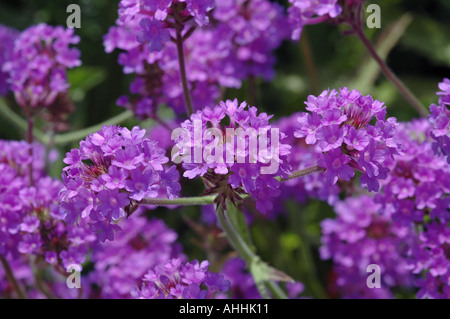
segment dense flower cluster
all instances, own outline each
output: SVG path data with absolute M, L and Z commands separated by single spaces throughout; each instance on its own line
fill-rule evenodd
M 182 131 L 176 144 L 177 151 L 172 154 L 172 158 L 181 161 L 185 170 L 184 176 L 192 179 L 201 175 L 210 182 L 212 192 L 218 192 L 220 198 L 233 200 L 234 192 L 251 194 L 256 200 L 256 207 L 260 212 L 265 213 L 271 210 L 273 206 L 270 200 L 279 195 L 280 182 L 274 177 L 279 176 L 287 177 L 290 167 L 287 161 L 290 147 L 286 144 L 280 143 L 284 136 L 279 134 L 278 128 L 272 130 L 268 120 L 272 117 L 264 113 L 258 114 L 257 108 L 248 106 L 246 102 L 239 104 L 236 99 L 221 102 L 213 108 L 207 107 L 193 114 L 190 119 L 181 124 Z M 200 159 L 195 155 L 200 147 Z M 264 140 L 266 138 L 266 145 L 262 145 Z M 259 149 L 255 148 L 258 141 Z M 262 151 L 265 146 L 266 152 Z
M 405 154 L 401 156 L 395 156 L 391 165 L 391 172 L 388 177 L 383 183 L 383 192 L 376 195 L 376 200 L 383 205 L 384 213 L 390 217 L 394 223 L 415 230 L 416 234 L 408 244 L 408 268 L 415 274 L 426 274 L 425 278 L 416 282 L 421 289 L 417 297 L 426 297 L 437 298 L 449 295 L 450 291 L 449 271 L 450 267 L 449 253 L 450 235 L 448 224 L 450 220 L 450 200 L 448 196 L 450 189 L 448 181 L 450 180 L 450 167 L 443 156 L 434 156 L 432 149 L 433 137 L 433 130 L 425 119 L 413 121 L 399 126 L 397 137 L 405 147 Z
M 142 279 L 142 283 L 140 287 L 136 287 L 132 292 L 133 297 L 137 299 L 209 299 L 219 297 L 229 289 L 230 282 L 224 279 L 223 275 L 208 271 L 209 262 L 205 261 L 201 262 L 196 261 L 190 262 L 185 262 L 180 258 L 175 258 L 163 264 L 157 265 L 146 273 Z
M 170 35 L 169 28 L 178 28 L 180 23 L 182 28 L 192 17 L 198 26 L 203 26 L 209 22 L 208 12 L 214 7 L 214 0 L 162 0 L 158 1 L 146 0 L 142 1 L 138 0 L 122 0 L 119 4 L 119 17 L 117 21 L 118 25 L 128 28 L 137 35 L 137 40 L 141 43 L 147 43 L 150 51 L 161 51 L 164 43 L 170 40 Z
M 114 241 L 96 245 L 93 249 L 91 260 L 96 264 L 93 272 L 89 273 L 89 282 L 99 288 L 91 290 L 91 297 L 112 298 L 131 298 L 131 292 L 148 270 L 175 257 L 182 258 L 181 248 L 180 244 L 176 242 L 178 236 L 176 232 L 168 228 L 163 221 L 156 219 L 148 220 L 144 217 L 137 216 L 123 221 L 121 225 L 123 231 L 118 232 Z
M 336 219 L 326 219 L 321 223 L 323 235 L 320 250 L 322 259 L 332 259 L 334 263 L 334 269 L 338 291 L 344 298 L 393 298 L 392 289 L 396 287 L 404 287 L 411 286 L 413 282 L 412 277 L 404 257 L 406 253 L 405 241 L 409 238 L 410 233 L 407 227 L 392 224 L 389 216 L 380 214 L 381 205 L 375 203 L 372 197 L 364 195 L 358 197 L 349 197 L 345 201 L 337 203 L 334 208 L 337 215 Z M 365 282 L 368 276 L 367 267 L 372 264 L 379 265 L 382 275 L 381 289 L 370 289 Z
M 449 110 L 450 102 L 450 80 L 446 77 L 439 85 L 439 89 L 442 90 L 436 93 L 440 96 L 439 101 L 439 105 L 433 104 L 430 107 L 431 114 L 429 117 L 429 119 L 432 124 L 432 136 L 435 141 L 433 145 L 434 151 L 438 154 L 444 154 L 447 158 L 447 160 L 450 164 L 450 108 Z
M 57 200 L 59 191 L 62 187 L 62 183 L 44 175 L 44 148 L 37 144 L 33 145 L 33 159 L 29 155 L 30 146 L 27 142 L 5 141 L 0 141 L 0 254 L 6 256 L 10 254 L 14 259 L 21 254 L 39 256 L 49 264 L 65 267 L 73 263 L 84 263 L 90 244 L 97 239 L 88 229 L 87 225 L 82 223 L 76 226 L 67 225 L 64 221 L 64 215 Z M 29 164 L 33 162 L 33 184 L 30 184 L 29 171 Z
M 126 215 L 130 215 L 137 207 L 138 203 L 145 197 L 154 198 L 160 197 L 169 198 L 177 197 L 181 187 L 178 181 L 178 172 L 175 166 L 168 168 L 164 166 L 168 161 L 164 151 L 154 142 L 144 137 L 146 131 L 137 127 L 130 129 L 115 126 L 104 126 L 101 130 L 88 136 L 85 140 L 80 142 L 80 148 L 71 150 L 63 161 L 67 164 L 62 175 L 64 186 L 60 195 L 62 208 L 67 212 L 65 218 L 68 223 L 73 223 L 80 219 L 90 219 L 92 231 L 99 232 L 99 237 L 102 241 L 114 239 L 114 230 L 120 228 L 115 222 Z
M 80 52 L 75 48 L 71 48 L 70 45 L 77 44 L 80 40 L 78 36 L 74 35 L 74 29 L 66 29 L 61 26 L 54 27 L 42 23 L 31 27 L 22 32 L 15 41 L 14 49 L 9 61 L 6 61 L 3 66 L 3 71 L 9 73 L 9 80 L 11 84 L 11 90 L 15 93 L 16 100 L 21 107 L 25 108 L 27 112 L 40 107 L 46 107 L 52 104 L 60 93 L 66 92 L 69 86 L 66 74 L 66 69 L 75 67 L 81 65 L 80 56 Z
M 274 75 L 273 71 L 274 61 L 273 52 L 287 36 L 289 30 L 284 22 L 285 18 L 282 7 L 267 0 L 249 0 L 216 1 L 216 7 L 211 13 L 214 23 L 197 29 L 184 38 L 184 55 L 187 79 L 191 92 L 194 108 L 198 109 L 214 103 L 220 95 L 221 88 L 239 88 L 242 82 L 250 77 L 262 77 L 269 80 Z M 112 26 L 104 38 L 105 51 L 109 53 L 116 48 L 124 51 L 119 56 L 119 62 L 124 68 L 124 73 L 135 73 L 136 77 L 130 86 L 131 97 L 123 96 L 118 99 L 118 105 L 130 109 L 140 118 L 154 117 L 158 106 L 164 102 L 178 113 L 185 112 L 185 103 L 180 83 L 180 74 L 177 45 L 171 41 L 160 42 L 161 50 L 153 51 L 140 40 L 133 28 L 120 23 L 120 17 L 116 26 Z
M 295 133 L 295 137 L 304 138 L 306 143 L 318 147 L 322 153 L 318 159 L 318 165 L 326 170 L 324 176 L 329 184 L 334 185 L 340 179 L 348 181 L 355 175 L 355 169 L 363 172 L 360 180 L 362 185 L 367 185 L 369 191 L 379 191 L 379 180 L 386 179 L 389 169 L 384 162 L 395 154 L 401 154 L 401 149 L 395 138 L 395 131 L 397 124 L 396 119 L 391 117 L 385 120 L 386 108 L 381 101 L 375 100 L 370 96 L 363 96 L 359 91 L 344 88 L 339 90 L 326 90 L 317 97 L 310 95 L 306 103 L 306 108 L 311 113 L 304 113 L 298 118 L 299 128 Z
M 0 26 L 0 96 L 5 96 L 9 89 L 8 78 L 8 73 L 1 70 L 4 63 L 10 59 L 13 51 L 15 39 L 19 36 L 19 32 L 11 28 L 1 25 Z

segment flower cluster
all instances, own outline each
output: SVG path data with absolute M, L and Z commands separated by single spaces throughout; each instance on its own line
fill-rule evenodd
M 432 150 L 433 134 L 434 130 L 426 120 L 422 119 L 399 125 L 397 134 L 398 138 L 405 147 L 405 155 L 396 157 L 390 162 L 391 172 L 388 177 L 383 183 L 383 192 L 377 194 L 375 198 L 383 207 L 384 213 L 390 217 L 394 223 L 415 231 L 416 235 L 408 244 L 407 268 L 413 273 L 418 275 L 426 273 L 425 278 L 416 282 L 421 289 L 417 295 L 419 298 L 426 297 L 437 298 L 449 295 L 450 291 L 449 271 L 450 265 L 448 250 L 450 239 L 448 224 L 450 220 L 450 200 L 448 196 L 450 189 L 448 182 L 450 178 L 450 167 L 443 156 L 435 156 Z
M 284 136 L 279 134 L 279 130 L 268 125 L 271 117 L 264 113 L 258 114 L 257 107 L 249 107 L 245 101 L 240 104 L 236 99 L 221 102 L 213 108 L 207 107 L 193 114 L 190 119 L 181 124 L 181 129 L 172 159 L 183 163 L 184 176 L 192 179 L 198 176 L 203 176 L 209 183 L 210 191 L 219 193 L 218 200 L 223 203 L 226 199 L 234 200 L 238 193 L 244 193 L 251 194 L 256 200 L 256 207 L 260 212 L 265 213 L 271 210 L 273 206 L 271 199 L 279 195 L 280 182 L 274 177 L 279 176 L 287 177 L 290 167 L 287 161 L 290 147 L 286 144 L 280 143 Z
M 188 83 L 195 110 L 214 103 L 220 95 L 220 88 L 239 88 L 243 81 L 251 77 L 262 77 L 269 80 L 273 75 L 274 60 L 273 52 L 288 35 L 288 30 L 284 22 L 285 16 L 281 6 L 266 0 L 255 0 L 249 1 L 232 0 L 228 1 L 217 1 L 211 15 L 214 22 L 192 32 L 187 31 L 183 39 L 184 57 Z M 118 99 L 118 105 L 131 110 L 141 119 L 155 116 L 158 105 L 165 103 L 179 113 L 185 112 L 185 103 L 180 83 L 180 74 L 177 45 L 171 41 L 160 41 L 161 50 L 153 51 L 139 39 L 134 30 L 118 21 L 116 26 L 112 26 L 104 38 L 105 51 L 109 53 L 116 48 L 122 50 L 119 56 L 119 62 L 124 68 L 124 73 L 135 73 L 136 77 L 130 86 L 131 97 L 123 96 Z
M 408 227 L 392 224 L 389 215 L 380 214 L 381 205 L 375 203 L 372 197 L 364 195 L 359 197 L 349 197 L 345 201 L 339 202 L 334 207 L 337 215 L 336 219 L 326 219 L 321 223 L 323 235 L 320 249 L 321 259 L 333 259 L 338 292 L 345 298 L 393 298 L 392 289 L 396 287 L 403 287 L 412 286 L 413 278 L 407 267 L 407 263 L 404 257 L 406 255 L 405 242 L 409 240 L 411 234 Z M 382 274 L 381 279 L 381 289 L 371 289 L 366 285 L 367 273 L 367 267 L 373 263 L 379 266 Z
M 295 133 L 295 137 L 304 138 L 306 143 L 318 147 L 322 153 L 318 159 L 318 165 L 326 170 L 324 176 L 328 183 L 334 185 L 340 179 L 348 181 L 355 175 L 355 169 L 363 172 L 360 180 L 362 185 L 367 185 L 369 191 L 378 191 L 380 187 L 379 182 L 387 177 L 390 169 L 383 163 L 395 154 L 401 154 L 401 148 L 395 137 L 395 131 L 397 124 L 396 119 L 391 117 L 385 120 L 386 109 L 382 102 L 375 100 L 370 96 L 364 96 L 356 90 L 349 91 L 347 87 L 339 90 L 326 90 L 317 97 L 310 95 L 306 103 L 306 109 L 312 113 L 304 113 L 298 118 L 299 128 Z
M 74 29 L 70 28 L 66 29 L 61 26 L 54 27 L 42 23 L 31 27 L 22 32 L 16 39 L 13 52 L 9 61 L 5 62 L 3 66 L 3 71 L 9 73 L 9 80 L 11 84 L 11 88 L 15 95 L 18 104 L 25 109 L 28 113 L 37 108 L 43 107 L 47 107 L 52 104 L 60 93 L 66 92 L 69 86 L 66 74 L 66 69 L 75 67 L 81 65 L 80 56 L 80 52 L 75 48 L 69 46 L 79 42 L 79 37 L 74 34 Z
M 65 267 L 73 263 L 83 263 L 90 244 L 97 239 L 88 229 L 87 225 L 82 223 L 77 226 L 67 225 L 64 221 L 64 215 L 58 204 L 58 194 L 62 187 L 62 183 L 49 177 L 45 176 L 43 169 L 45 164 L 43 160 L 45 151 L 42 146 L 37 144 L 33 145 L 33 159 L 29 155 L 30 146 L 27 142 L 0 141 L 0 253 L 4 256 L 10 255 L 15 258 L 20 255 L 35 255 L 40 257 L 50 264 Z M 30 183 L 29 168 L 30 163 L 33 163 L 33 184 Z
M 439 101 L 439 105 L 433 104 L 430 107 L 431 113 L 429 117 L 429 120 L 433 127 L 432 132 L 432 136 L 435 141 L 433 145 L 434 151 L 438 154 L 442 154 L 447 157 L 448 164 L 450 161 L 450 108 L 449 110 L 450 102 L 450 81 L 448 78 L 444 78 L 442 82 L 439 85 L 439 89 L 442 90 L 436 93 L 440 96 Z
M 290 30 L 285 22 L 286 18 L 283 8 L 276 3 L 265 0 L 228 0 L 224 1 L 216 1 L 216 5 L 212 15 L 217 22 L 214 32 L 215 36 L 229 41 L 229 51 L 226 56 L 226 68 L 222 68 L 222 72 L 232 68 L 234 77 L 240 80 L 244 80 L 250 77 L 262 77 L 267 80 L 274 76 L 274 65 L 275 59 L 273 55 L 273 51 L 278 48 L 283 40 L 288 38 Z
M 168 162 L 165 152 L 154 142 L 144 137 L 146 131 L 137 127 L 130 129 L 115 126 L 104 126 L 101 130 L 88 136 L 85 140 L 80 142 L 80 148 L 71 150 L 63 161 L 67 164 L 62 175 L 64 186 L 60 194 L 61 206 L 66 212 L 65 220 L 69 223 L 73 223 L 80 219 L 90 219 L 92 231 L 99 232 L 99 237 L 102 241 L 114 239 L 114 229 L 119 229 L 115 222 L 126 215 L 130 215 L 137 208 L 138 204 L 144 197 L 155 198 L 159 197 L 172 198 L 177 197 L 181 187 L 178 181 L 178 173 L 175 166 L 168 168 L 162 165 Z
M 91 293 L 91 297 L 112 298 L 132 298 L 130 293 L 147 271 L 157 265 L 162 264 L 175 257 L 182 258 L 181 247 L 176 241 L 178 236 L 176 232 L 168 228 L 162 220 L 155 219 L 147 220 L 145 217 L 138 216 L 124 220 L 121 224 L 123 231 L 117 233 L 115 240 L 111 242 L 103 243 L 94 246 L 91 259 L 95 264 L 93 272 L 89 273 L 89 282 L 98 287 L 99 291 L 92 289 Z
M 150 51 L 161 51 L 164 43 L 170 41 L 170 28 L 184 28 L 184 24 L 188 23 L 190 19 L 194 19 L 196 25 L 203 26 L 209 22 L 208 12 L 213 8 L 214 0 L 162 0 L 158 1 L 146 0 L 142 1 L 136 0 L 122 0 L 119 4 L 119 17 L 117 21 L 118 25 L 129 29 L 138 36 L 135 38 L 141 43 L 147 43 Z
M 0 96 L 5 96 L 9 89 L 8 78 L 8 73 L 1 70 L 4 63 L 10 59 L 13 51 L 15 39 L 19 36 L 19 32 L 11 28 L 1 25 L 0 26 Z
M 175 258 L 163 264 L 157 265 L 146 273 L 143 278 L 141 286 L 135 288 L 132 292 L 132 296 L 137 299 L 210 299 L 221 296 L 228 291 L 230 285 L 229 281 L 224 279 L 224 276 L 217 273 L 213 273 L 208 270 L 209 263 L 206 261 L 201 262 L 196 261 L 190 262 L 185 262 L 180 258 Z

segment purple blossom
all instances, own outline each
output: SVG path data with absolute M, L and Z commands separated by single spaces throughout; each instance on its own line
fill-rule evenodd
M 200 262 L 194 261 L 190 263 L 178 259 L 172 259 L 161 265 L 157 265 L 143 276 L 143 282 L 141 287 L 136 286 L 131 294 L 136 299 L 206 299 L 211 299 L 220 294 L 228 291 L 229 283 L 222 275 L 214 274 L 207 270 L 209 265 L 207 261 Z
M 325 176 L 327 181 L 335 184 L 339 177 L 347 181 L 355 175 L 353 170 L 356 169 L 363 172 L 360 180 L 362 185 L 366 185 L 369 191 L 378 191 L 380 187 L 379 181 L 387 178 L 389 170 L 386 164 L 393 155 L 402 153 L 395 133 L 397 125 L 396 118 L 389 118 L 385 120 L 385 107 L 382 102 L 375 100 L 370 96 L 362 96 L 360 92 L 343 88 L 338 91 L 334 90 L 327 90 L 318 96 L 309 96 L 306 102 L 306 109 L 313 114 L 303 113 L 298 118 L 298 127 L 294 134 L 297 138 L 305 138 L 306 143 L 320 148 L 323 153 L 317 161 L 318 165 L 327 169 Z M 370 124 L 375 117 L 376 123 Z
M 66 92 L 69 86 L 66 76 L 66 69 L 82 65 L 79 59 L 80 53 L 76 48 L 69 47 L 79 42 L 79 37 L 74 34 L 74 28 L 65 29 L 61 26 L 53 27 L 42 23 L 27 29 L 20 34 L 15 42 L 13 51 L 9 61 L 3 64 L 3 71 L 9 74 L 11 89 L 14 93 L 18 104 L 29 112 L 39 107 L 46 107 L 52 104 L 59 94 Z
M 264 213 L 270 211 L 272 206 L 271 201 L 279 194 L 278 190 L 280 184 L 274 177 L 279 176 L 287 176 L 291 169 L 287 161 L 287 156 L 290 152 L 290 147 L 280 141 L 286 137 L 280 134 L 277 149 L 272 142 L 269 121 L 271 117 L 264 113 L 258 113 L 256 107 L 250 107 L 244 102 L 239 104 L 237 100 L 222 101 L 213 108 L 206 108 L 193 114 L 190 119 L 182 123 L 181 127 L 188 136 L 188 140 L 181 135 L 177 142 L 178 151 L 173 156 L 172 160 L 181 160 L 185 171 L 184 176 L 191 178 L 201 176 L 208 181 L 209 191 L 220 194 L 218 195 L 223 204 L 228 199 L 233 201 L 244 192 L 252 195 L 256 200 L 257 209 Z M 200 161 L 195 159 L 195 146 L 196 124 L 201 128 L 201 134 L 205 137 L 201 139 L 202 152 L 206 150 L 211 152 L 206 160 L 203 155 Z M 259 152 L 253 148 L 251 139 L 262 141 L 264 136 L 267 140 L 266 153 L 261 152 L 261 143 Z M 206 130 L 211 126 L 217 128 L 221 134 L 217 133 L 217 137 L 208 135 Z M 233 133 L 227 138 L 226 133 L 227 129 L 234 129 Z M 216 141 L 216 147 L 211 148 L 210 143 Z M 274 171 L 268 171 L 271 166 Z
M 143 30 L 139 32 L 136 38 L 138 42 L 143 43 L 149 43 L 149 51 L 161 51 L 164 43 L 170 40 L 170 34 L 168 29 L 163 29 L 163 23 L 159 21 L 146 18 L 141 20 L 139 23 Z
M 342 298 L 393 298 L 392 288 L 399 287 L 412 287 L 414 282 L 413 277 L 408 268 L 403 247 L 404 243 L 408 241 L 412 233 L 411 229 L 392 224 L 389 217 L 381 212 L 382 206 L 374 202 L 373 198 L 365 196 L 350 197 L 334 206 L 337 215 L 335 219 L 326 219 L 321 224 L 323 233 L 320 254 L 322 259 L 332 259 L 334 264 L 334 271 L 337 277 L 336 282 L 338 292 Z M 366 268 L 372 264 L 377 264 L 382 270 L 381 282 L 381 289 L 369 289 L 366 284 L 367 274 Z
M 177 197 L 181 188 L 178 182 L 178 173 L 175 166 L 169 167 L 164 166 L 168 161 L 164 151 L 154 142 L 144 137 L 146 132 L 138 127 L 130 129 L 114 126 L 104 126 L 101 130 L 88 136 L 85 140 L 80 142 L 80 148 L 69 152 L 64 160 L 68 166 L 64 168 L 62 176 L 65 185 L 60 194 L 61 207 L 65 212 L 66 222 L 74 222 L 80 219 L 92 222 L 91 230 L 100 234 L 101 241 L 114 239 L 114 230 L 120 229 L 115 223 L 119 218 L 132 214 L 144 197 L 154 198 L 158 197 L 171 198 Z

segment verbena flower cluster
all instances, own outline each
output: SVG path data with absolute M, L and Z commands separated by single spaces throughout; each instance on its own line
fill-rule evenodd
M 281 140 L 272 141 L 271 128 L 269 121 L 272 116 L 262 113 L 258 114 L 257 108 L 253 106 L 248 106 L 246 102 L 239 103 L 236 99 L 221 102 L 213 108 L 207 107 L 193 114 L 190 119 L 181 124 L 181 128 L 185 130 L 176 143 L 178 151 L 172 154 L 173 159 L 180 158 L 185 171 L 183 175 L 191 179 L 201 176 L 210 181 L 211 191 L 219 193 L 218 198 L 223 203 L 226 199 L 233 200 L 240 193 L 252 194 L 256 201 L 256 207 L 260 212 L 265 213 L 271 210 L 273 206 L 271 199 L 279 195 L 280 182 L 274 177 L 281 176 L 286 177 L 290 170 L 290 166 L 287 161 L 287 156 L 290 152 L 290 146 L 282 143 L 283 135 L 277 136 Z M 266 152 L 262 152 L 261 143 L 258 153 L 256 148 L 252 149 L 252 140 L 261 142 L 266 138 Z M 195 151 L 197 147 L 201 148 L 201 158 L 197 161 Z M 276 165 L 274 171 L 263 172 L 272 164 Z M 232 134 L 227 133 L 227 129 L 234 129 Z M 199 128 L 201 136 L 196 136 Z
M 80 38 L 74 34 L 74 29 L 66 29 L 61 26 L 54 27 L 43 23 L 31 27 L 20 33 L 14 43 L 14 49 L 9 60 L 3 64 L 3 71 L 9 73 L 9 78 L 11 89 L 14 93 L 18 104 L 28 112 L 38 108 L 47 107 L 52 104 L 60 93 L 66 92 L 69 86 L 67 80 L 66 69 L 81 65 L 80 54 L 79 50 L 70 46 L 79 43 Z
M 181 187 L 178 181 L 178 172 L 175 166 L 168 167 L 164 166 L 168 161 L 164 151 L 154 142 L 144 137 L 146 131 L 137 127 L 130 129 L 115 126 L 104 126 L 101 130 L 88 136 L 85 140 L 80 142 L 80 148 L 71 150 L 63 161 L 67 164 L 62 175 L 64 186 L 60 194 L 61 204 L 66 213 L 65 220 L 71 224 L 84 219 L 89 220 L 92 231 L 97 232 L 101 241 L 114 240 L 114 230 L 121 228 L 115 223 L 120 219 L 131 214 L 137 208 L 137 204 L 145 197 L 152 198 L 174 198 L 178 196 Z
M 156 266 L 164 263 L 173 258 L 186 258 L 182 253 L 181 245 L 177 242 L 178 234 L 174 231 L 168 228 L 162 220 L 153 218 L 148 221 L 146 217 L 140 216 L 136 216 L 125 220 L 121 223 L 122 231 L 117 233 L 114 241 L 105 243 L 100 243 L 94 246 L 91 259 L 95 264 L 94 270 L 88 276 L 89 283 L 97 288 L 91 288 L 90 295 L 91 298 L 131 298 L 131 292 L 139 283 L 148 270 Z
M 384 213 L 391 217 L 394 223 L 411 228 L 415 234 L 408 243 L 407 267 L 414 274 L 418 275 L 416 283 L 421 289 L 416 296 L 420 297 L 441 298 L 450 296 L 450 285 L 449 276 L 450 262 L 448 254 L 448 246 L 450 242 L 450 234 L 448 226 L 450 219 L 450 201 L 448 196 L 450 189 L 448 181 L 450 177 L 450 168 L 444 156 L 434 156 L 433 149 L 433 130 L 427 120 L 423 119 L 404 124 L 402 122 L 397 134 L 401 143 L 405 145 L 405 156 L 396 156 L 391 166 L 391 172 L 388 179 L 383 183 L 383 191 L 375 196 L 376 200 L 384 206 Z M 420 275 L 426 277 L 420 279 Z
M 355 176 L 355 169 L 363 173 L 360 179 L 361 184 L 367 186 L 369 191 L 378 191 L 380 187 L 380 180 L 386 179 L 390 169 L 384 163 L 395 154 L 401 154 L 401 148 L 394 135 L 397 124 L 396 119 L 392 117 L 385 120 L 386 108 L 382 102 L 375 100 L 370 96 L 363 96 L 359 91 L 343 88 L 338 91 L 334 90 L 326 90 L 317 97 L 311 95 L 305 103 L 307 110 L 312 113 L 302 113 L 298 118 L 299 128 L 295 133 L 296 137 L 305 138 L 305 142 L 318 148 L 322 153 L 318 159 L 318 165 L 326 170 L 324 176 L 327 182 L 332 185 L 336 184 L 338 180 L 348 181 Z
M 289 30 L 284 22 L 285 16 L 281 6 L 266 0 L 248 0 L 215 1 L 215 7 L 207 17 L 211 16 L 213 23 L 199 25 L 183 31 L 184 55 L 188 84 L 190 88 L 195 110 L 213 104 L 220 95 L 223 88 L 238 88 L 248 77 L 262 77 L 267 80 L 274 76 L 273 69 L 275 61 L 273 52 L 288 35 Z M 118 99 L 117 104 L 133 111 L 140 118 L 150 118 L 155 116 L 158 106 L 164 103 L 170 106 L 178 113 L 185 113 L 185 103 L 180 83 L 179 53 L 175 42 L 169 40 L 175 37 L 173 29 L 177 27 L 177 23 L 187 23 L 191 14 L 184 11 L 185 3 L 173 1 L 164 3 L 165 9 L 148 9 L 145 1 L 139 9 L 138 1 L 131 1 L 127 4 L 134 9 L 119 8 L 119 18 L 116 26 L 112 26 L 104 38 L 105 51 L 109 53 L 117 48 L 123 51 L 118 57 L 125 73 L 134 73 L 136 77 L 130 86 L 131 96 L 123 96 Z M 142 31 L 142 21 L 153 19 L 152 27 L 153 33 Z M 209 2 L 203 2 L 198 12 L 210 7 Z M 208 20 L 200 15 L 196 22 Z M 182 20 L 176 19 L 177 15 L 183 16 Z M 142 32 L 149 35 L 143 37 Z
M 230 284 L 222 275 L 208 271 L 209 261 L 201 261 L 185 262 L 179 258 L 175 258 L 163 264 L 157 265 L 143 276 L 141 286 L 135 288 L 132 292 L 133 297 L 137 299 L 210 299 L 228 291 Z
M 59 205 L 57 198 L 62 185 L 61 181 L 53 179 L 44 174 L 44 148 L 38 144 L 30 145 L 25 142 L 8 141 L 0 140 L 0 254 L 5 256 L 10 255 L 15 259 L 20 255 L 34 255 L 45 260 L 49 264 L 64 268 L 73 263 L 83 264 L 90 245 L 96 240 L 96 236 L 90 232 L 86 223 L 81 223 L 76 226 L 67 224 L 64 220 L 64 214 Z M 31 162 L 33 163 L 33 184 L 30 184 L 29 171 L 28 167 Z M 29 155 L 29 150 L 32 146 L 33 150 L 33 159 Z
M 298 106 L 288 117 L 276 118 L 264 112 L 258 100 L 267 102 L 261 83 L 275 78 L 275 52 L 287 38 L 298 42 L 304 26 L 326 22 L 346 26 L 344 33 L 358 36 L 389 79 L 420 114 L 427 112 L 377 55 L 365 33 L 363 0 L 288 0 L 284 5 L 272 0 L 120 0 L 116 20 L 102 40 L 106 54 L 118 50 L 123 73 L 132 75 L 128 94 L 119 96 L 115 104 L 132 111 L 117 117 L 130 127 L 103 124 L 80 130 L 92 132 L 74 147 L 69 144 L 78 140 L 79 132 L 58 133 L 69 128 L 68 115 L 76 108 L 71 98 L 68 70 L 81 65 L 78 30 L 41 23 L 20 31 L 0 24 L 0 113 L 26 136 L 27 141 L 0 140 L 0 298 L 180 299 L 285 297 L 293 299 L 309 295 L 345 298 L 385 298 L 406 297 L 450 299 L 450 78 L 442 78 L 428 116 L 402 123 L 389 116 L 384 102 L 347 87 L 323 90 L 319 95 L 308 95 L 304 109 Z M 310 249 L 317 248 L 321 260 L 327 260 L 318 267 L 324 277 L 308 280 L 309 287 L 300 282 L 317 261 Z M 70 279 L 77 276 L 82 269 L 82 289 L 70 289 Z M 312 64 L 306 38 L 301 47 L 307 64 Z M 66 152 L 61 172 L 55 162 L 59 151 Z M 287 249 L 267 260 L 268 247 Z M 295 87 L 296 82 L 282 74 L 277 82 Z M 379 270 L 380 276 L 370 285 L 369 269 Z M 293 272 L 289 275 L 272 265 L 277 264 Z M 271 232 L 271 226 L 290 226 L 287 230 L 279 228 Z M 181 246 L 187 238 L 191 241 L 188 247 Z M 77 88 L 84 96 L 86 87 Z M 295 52 L 288 48 L 283 55 Z M 195 205 L 203 208 L 180 208 Z
M 381 205 L 376 203 L 373 198 L 366 195 L 356 197 L 350 197 L 343 201 L 335 204 L 336 218 L 322 221 L 322 245 L 319 250 L 322 259 L 332 259 L 334 264 L 333 271 L 336 278 L 336 288 L 339 295 L 345 298 L 393 298 L 393 288 L 413 286 L 413 277 L 407 266 L 405 242 L 409 239 L 410 231 L 408 227 L 393 224 L 389 215 L 380 214 Z M 367 269 L 368 265 L 378 265 L 382 274 L 379 288 L 369 288 L 366 282 L 368 277 Z
M 395 136 L 404 146 L 405 150 L 402 156 L 396 155 L 386 163 L 391 169 L 387 179 L 381 182 L 382 190 L 373 197 L 363 196 L 349 198 L 335 205 L 335 210 L 338 216 L 336 220 L 325 220 L 322 224 L 323 234 L 321 252 L 322 259 L 333 258 L 339 293 L 346 297 L 362 297 L 391 298 L 399 287 L 419 287 L 417 298 L 449 298 L 450 286 L 449 278 L 450 261 L 448 257 L 450 207 L 448 183 L 450 168 L 443 156 L 435 156 L 433 152 L 432 126 L 424 119 L 404 123 L 400 123 Z M 381 283 L 382 289 L 368 289 L 364 280 L 367 276 L 364 269 L 370 264 L 380 265 L 385 283 Z

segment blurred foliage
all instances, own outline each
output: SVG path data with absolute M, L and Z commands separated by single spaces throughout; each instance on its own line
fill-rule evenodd
M 354 83 L 363 94 L 369 94 L 387 103 L 389 116 L 395 116 L 404 121 L 419 117 L 390 82 L 369 63 L 370 58 L 362 45 L 356 37 L 343 35 L 345 28 L 327 24 L 305 26 L 303 44 L 287 41 L 277 50 L 276 77 L 268 83 L 258 79 L 258 107 L 276 117 L 286 116 L 304 109 L 304 102 L 309 94 L 319 94 L 324 89 L 342 87 Z M 71 92 L 77 110 L 69 117 L 73 130 L 81 129 L 101 122 L 124 111 L 114 103 L 120 95 L 127 93 L 131 75 L 124 75 L 117 62 L 118 51 L 106 55 L 101 39 L 116 19 L 118 0 L 0 0 L 0 23 L 22 30 L 33 24 L 43 22 L 54 25 L 65 25 L 68 14 L 65 10 L 70 3 L 78 3 L 81 8 L 81 28 L 75 31 L 82 38 L 79 46 L 83 65 L 69 72 Z M 367 2 L 380 4 L 381 9 L 382 29 L 366 29 L 369 38 L 381 45 L 385 45 L 388 64 L 422 101 L 426 106 L 436 101 L 437 83 L 450 74 L 450 0 L 382 0 Z M 305 284 L 307 296 L 330 297 L 325 284 L 330 274 L 330 263 L 321 261 L 318 255 L 320 243 L 320 220 L 334 215 L 327 203 L 313 202 L 302 204 L 287 202 L 285 214 L 274 219 L 266 219 L 256 215 L 250 229 L 253 241 L 263 259 Z M 195 206 L 181 209 L 158 208 L 149 215 L 162 218 L 180 234 L 180 240 L 191 258 L 209 258 L 212 252 L 205 252 L 205 242 L 201 232 L 185 220 L 197 221 L 201 210 Z M 0 139 L 22 139 L 24 134 L 0 117 Z M 399 34 L 389 34 L 388 29 L 402 18 L 407 12 L 412 19 Z M 241 90 L 227 90 L 226 98 L 248 99 L 248 86 L 245 82 Z M 202 186 L 200 182 L 184 191 L 186 196 L 201 193 Z M 58 177 L 63 163 L 59 162 L 52 171 L 53 176 Z M 305 45 L 311 52 L 313 62 L 305 58 Z M 60 154 L 64 154 L 75 144 L 59 148 Z M 128 126 L 139 124 L 138 120 L 129 120 L 123 124 Z M 21 113 L 10 98 L 9 103 L 14 110 Z M 390 47 L 385 41 L 390 36 L 394 42 Z M 151 123 L 140 123 L 145 128 Z M 317 83 L 311 80 L 312 76 L 317 78 Z M 372 77 L 369 82 L 366 73 Z M 287 0 L 279 2 L 287 4 Z

